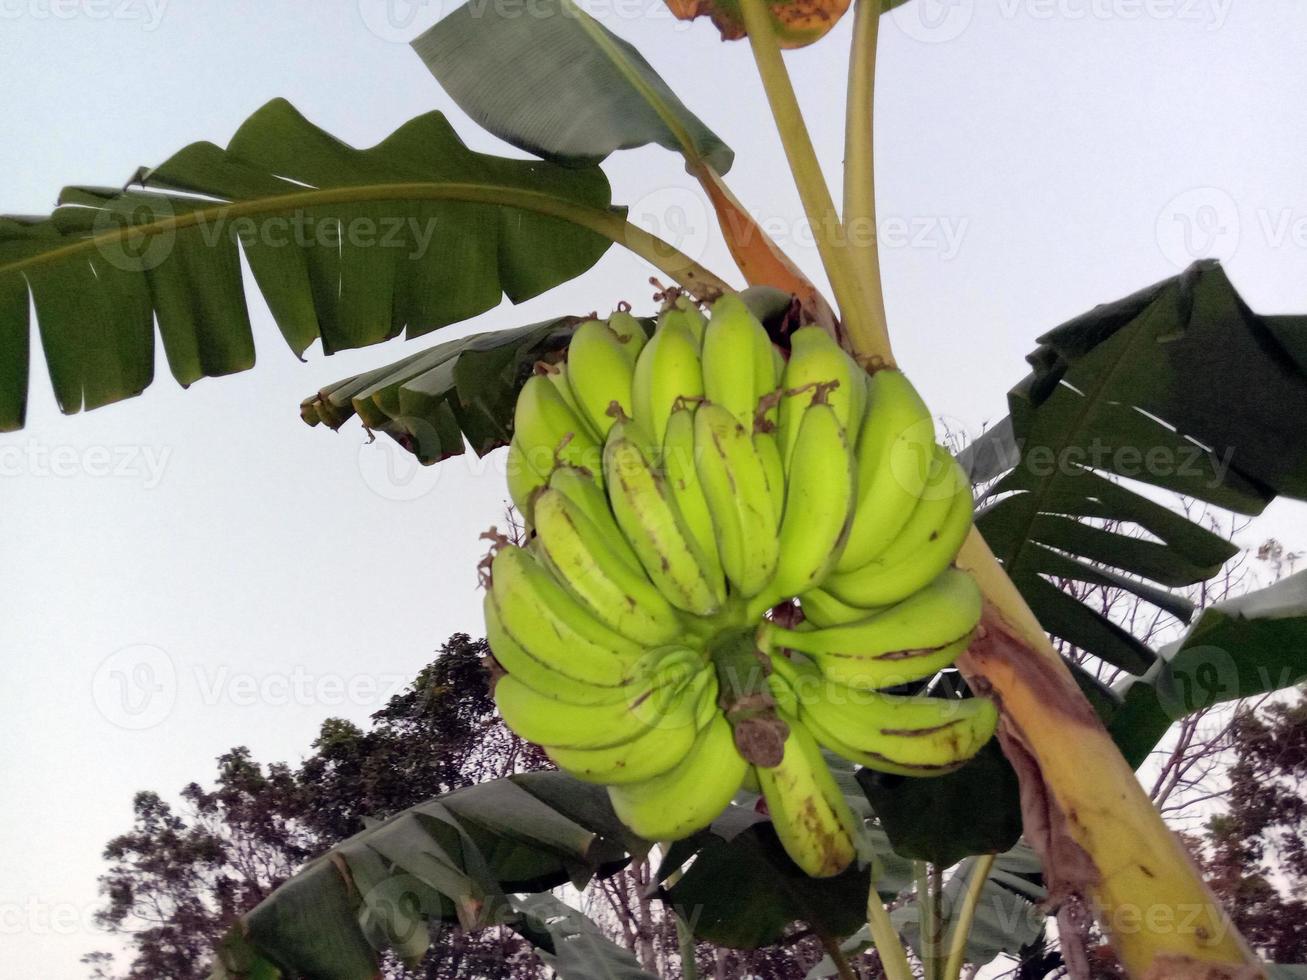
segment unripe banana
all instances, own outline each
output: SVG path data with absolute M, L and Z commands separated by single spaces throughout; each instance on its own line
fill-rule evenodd
M 492 593 L 503 627 L 513 639 L 533 656 L 565 676 L 603 686 L 621 685 L 645 652 L 641 647 L 602 624 L 577 602 L 528 551 L 508 545 L 497 553 L 492 566 Z
M 935 429 L 929 411 L 907 378 L 898 370 L 881 369 L 868 380 L 866 418 L 856 444 L 857 474 L 854 516 L 845 549 L 835 569 L 842 572 L 865 566 L 899 536 L 919 501 L 931 471 L 935 455 Z
M 755 451 L 761 463 L 776 526 L 774 530 L 779 531 L 780 524 L 785 507 L 786 479 L 778 441 L 774 428 L 764 420 L 762 424 L 768 427 L 761 429 L 755 428 L 752 438 Z
M 784 717 L 790 729 L 781 763 L 774 767 L 754 767 L 776 831 L 788 854 L 803 871 L 814 877 L 830 877 L 843 871 L 855 858 L 858 823 L 833 777 L 816 741 L 800 721 L 792 717 Z
M 799 705 L 799 716 L 820 743 L 834 753 L 866 767 L 893 774 L 913 776 L 939 775 L 956 769 L 972 758 L 993 734 L 999 717 L 993 703 L 984 698 L 950 699 L 919 696 L 906 697 L 861 691 L 833 682 L 812 664 L 773 658 L 775 672 L 769 680 L 789 687 Z
M 967 474 L 945 449 L 937 446 L 935 466 L 922 498 L 898 537 L 876 557 L 862 567 L 831 575 L 823 586 L 844 601 L 863 606 L 879 606 L 895 603 L 917 591 L 936 578 L 955 558 L 972 525 L 973 503 Z
M 632 382 L 635 366 L 627 347 L 605 323 L 591 319 L 576 329 L 568 350 L 568 367 L 570 386 L 581 413 L 601 439 L 605 438 L 615 421 L 614 404 L 628 418 L 632 413 Z
M 610 502 L 619 527 L 631 543 L 644 569 L 655 586 L 672 605 L 699 616 L 712 615 L 725 600 L 724 582 L 714 577 L 712 566 L 699 548 L 679 512 L 662 475 L 654 469 L 639 443 L 628 436 L 628 422 L 620 422 L 609 435 L 604 457 Z
M 670 322 L 660 326 L 641 352 L 632 382 L 632 403 L 635 417 L 653 440 L 655 446 L 661 446 L 665 437 L 667 424 L 674 407 L 683 400 L 697 400 L 703 396 L 704 386 L 699 344 L 689 327 L 679 322 Z
M 782 382 L 785 395 L 780 404 L 779 423 L 782 456 L 786 463 L 787 473 L 791 471 L 791 459 L 804 413 L 820 389 L 833 409 L 841 425 L 845 429 L 850 447 L 856 443 L 866 403 L 866 374 L 823 328 L 808 325 L 791 334 L 791 350 Z
M 902 602 L 865 619 L 844 625 L 808 630 L 791 630 L 768 621 L 760 628 L 760 640 L 768 649 L 787 648 L 808 654 L 828 678 L 861 690 L 883 689 L 927 677 L 950 664 L 965 650 L 982 613 L 982 599 L 974 580 L 964 572 L 950 568 L 929 585 Z
M 631 678 L 618 685 L 602 686 L 561 674 L 551 666 L 533 656 L 511 637 L 503 627 L 491 593 L 487 592 L 483 602 L 488 642 L 495 661 L 507 672 L 542 695 L 565 704 L 583 705 L 612 703 L 629 697 Z
M 643 567 L 631 546 L 617 525 L 606 494 L 592 474 L 587 471 L 568 466 L 561 466 L 554 470 L 549 479 L 549 487 L 563 494 L 600 530 L 613 550 L 633 571 L 643 573 Z
M 620 786 L 636 784 L 668 772 L 685 758 L 695 744 L 699 731 L 711 721 L 703 716 L 705 705 L 712 710 L 717 689 L 715 673 L 706 667 L 694 678 L 682 686 L 671 708 L 659 722 L 637 737 L 623 744 L 599 749 L 581 749 L 545 746 L 545 751 L 554 763 L 576 778 L 586 782 Z
M 695 407 L 682 402 L 673 412 L 668 422 L 661 457 L 668 490 L 685 526 L 707 564 L 709 580 L 715 583 L 724 581 L 710 513 L 697 472 L 694 427 Z
M 598 437 L 598 432 L 591 426 L 575 396 L 570 380 L 570 370 L 567 361 L 555 363 L 540 361 L 535 366 L 535 373 L 549 381 L 554 387 L 567 405 L 583 424 L 591 437 Z
M 792 453 L 783 519 L 780 530 L 779 558 L 775 577 L 767 592 L 778 600 L 791 598 L 818 586 L 839 557 L 850 521 L 853 491 L 853 462 L 844 431 L 833 406 L 822 402 L 813 402 L 804 412 Z
M 680 840 L 710 824 L 730 802 L 743 783 L 748 765 L 736 749 L 731 727 L 719 712 L 701 732 L 690 751 L 678 765 L 661 776 L 634 784 L 609 787 L 609 798 L 621 822 L 647 840 L 659 841 Z
M 659 319 L 660 328 L 665 325 L 676 324 L 687 328 L 701 347 L 707 320 L 693 302 L 685 296 L 680 296 L 674 301 L 673 305 L 663 312 Z
M 762 462 L 755 450 L 751 434 L 725 406 L 705 402 L 695 413 L 696 466 L 712 518 L 722 566 L 727 576 L 744 597 L 751 597 L 762 591 L 774 574 L 778 557 L 777 521 Z
M 557 701 L 540 694 L 511 674 L 498 678 L 494 692 L 495 701 L 504 720 L 519 736 L 548 748 L 600 749 L 626 743 L 665 722 L 694 726 L 694 713 L 687 710 L 681 695 L 682 689 L 694 676 L 696 665 L 688 660 L 676 671 L 661 671 L 629 687 L 627 696 L 620 701 L 597 704 L 563 706 Z
M 637 363 L 639 355 L 647 342 L 648 336 L 640 322 L 626 310 L 618 310 L 611 314 L 607 322 L 609 328 L 621 343 L 623 351 L 633 367 Z
M 866 619 L 881 610 L 877 608 L 867 608 L 851 605 L 843 602 L 824 589 L 819 588 L 804 592 L 799 598 L 806 621 L 799 628 L 820 628 L 847 624 Z
M 668 644 L 682 633 L 682 625 L 675 611 L 652 584 L 642 570 L 631 569 L 615 545 L 625 542 L 620 534 L 606 534 L 560 491 L 546 488 L 537 495 L 534 507 L 536 532 L 541 552 L 556 575 L 596 618 L 629 639 L 646 646 Z
M 772 357 L 770 339 L 762 325 L 738 296 L 728 293 L 715 302 L 703 339 L 703 377 L 704 393 L 709 400 L 722 406 L 752 433 L 754 417 L 760 397 L 775 386 L 760 389 L 758 381 L 758 365 L 764 356 L 769 362 Z
M 544 475 L 543 459 L 552 459 L 589 470 L 601 482 L 601 447 L 587 426 L 568 405 L 553 383 L 542 375 L 533 375 L 523 387 L 515 408 L 514 435 L 531 464 Z
M 506 461 L 506 469 L 508 489 L 512 503 L 530 526 L 533 519 L 533 495 L 541 488 L 547 485 L 546 478 L 533 467 L 515 437 L 509 445 Z

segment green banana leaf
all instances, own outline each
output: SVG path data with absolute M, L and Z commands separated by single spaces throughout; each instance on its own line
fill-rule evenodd
M 413 47 L 446 92 L 476 122 L 505 141 L 544 158 L 571 165 L 596 164 L 616 150 L 655 144 L 686 154 L 687 160 L 698 159 L 724 174 L 733 162 L 733 152 L 687 108 L 635 48 L 609 31 L 569 0 L 534 0 L 528 15 L 512 4 L 469 3 L 458 8 L 413 42 Z
M 656 976 L 644 970 L 630 951 L 612 942 L 588 917 L 549 894 L 536 894 L 512 899 L 512 904 L 521 917 L 518 931 L 534 941 L 540 957 L 554 972 L 560 980 L 659 980 Z
M 249 369 L 255 356 L 238 250 L 243 254 L 287 344 L 298 357 L 317 339 L 326 353 L 373 344 L 404 333 L 411 338 L 491 309 L 505 297 L 520 303 L 584 272 L 608 249 L 609 239 L 556 213 L 612 220 L 609 184 L 600 170 L 489 156 L 467 150 L 439 112 L 417 117 L 372 149 L 352 149 L 313 125 L 284 100 L 273 100 L 244 122 L 225 150 L 210 143 L 193 143 L 158 168 L 139 172 L 126 189 L 67 188 L 50 218 L 0 217 L 0 432 L 22 428 L 28 387 L 29 294 L 58 403 L 66 414 L 136 396 L 153 382 L 155 320 L 173 376 L 182 384 Z
M 1141 678 L 1131 679 L 1125 689 L 1123 704 L 1110 721 L 1109 730 L 1125 756 L 1136 767 L 1142 765 L 1173 723 L 1194 712 L 1220 704 L 1307 684 L 1307 572 L 1300 572 L 1268 587 L 1207 608 L 1180 640 L 1163 648 L 1160 662 Z
M 1179 493 L 1245 514 L 1257 514 L 1278 494 L 1301 498 L 1307 491 L 1307 317 L 1261 317 L 1246 307 L 1217 263 L 1200 261 L 1183 274 L 1091 312 L 1045 334 L 1029 359 L 1033 372 L 1008 394 L 1012 417 L 983 436 L 962 459 L 976 479 L 995 479 L 979 509 L 976 523 L 1048 631 L 1136 676 L 1152 667 L 1157 654 L 1126 631 L 1049 583 L 1046 576 L 1120 586 L 1187 622 L 1193 607 L 1165 590 L 1195 584 L 1211 577 L 1236 550 L 1232 544 L 1160 503 L 1135 485 Z M 1103 529 L 1105 519 L 1147 532 L 1144 537 Z
M 464 452 L 465 437 L 479 456 L 509 441 L 516 393 L 531 373 L 533 364 L 566 346 L 580 318 L 566 317 L 509 330 L 483 333 L 451 341 L 414 353 L 402 361 L 332 384 L 301 403 L 301 417 L 310 425 L 324 424 L 336 430 L 357 413 L 366 427 L 389 434 L 426 465 Z
M 354 836 L 311 863 L 243 917 L 216 951 L 213 980 L 310 976 L 318 980 L 373 980 L 382 950 L 390 950 L 415 963 L 427 950 L 433 928 L 448 920 L 470 930 L 494 924 L 508 925 L 553 954 L 584 931 L 574 917 L 560 924 L 557 910 L 509 899 L 513 894 L 545 891 L 568 883 L 581 888 L 591 877 L 613 873 L 648 847 L 618 823 L 602 788 L 583 784 L 557 771 L 514 776 L 455 791 L 405 811 Z

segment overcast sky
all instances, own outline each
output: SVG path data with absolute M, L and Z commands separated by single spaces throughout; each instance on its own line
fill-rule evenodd
M 297 363 L 252 295 L 260 362 L 253 372 L 178 389 L 160 356 L 156 384 L 142 398 L 69 419 L 57 413 L 42 364 L 35 365 L 28 429 L 0 438 L 0 645 L 5 681 L 0 687 L 0 975 L 65 980 L 86 976 L 80 954 L 117 945 L 91 925 L 103 843 L 129 827 L 132 792 L 148 787 L 172 795 L 190 780 L 209 780 L 217 754 L 247 744 L 260 760 L 299 760 L 325 716 L 364 719 L 413 676 L 452 631 L 481 632 L 474 566 L 483 549 L 476 535 L 499 518 L 505 494 L 498 455 L 417 472 L 404 455 L 349 424 L 340 434 L 303 426 L 297 402 L 320 386 L 432 343 L 431 338 Z M 884 21 L 878 92 L 879 200 L 888 311 L 900 359 L 938 413 L 971 433 L 1000 416 L 1037 333 L 1175 272 L 1197 255 L 1218 254 L 1251 307 L 1269 313 L 1307 312 L 1307 203 L 1303 181 L 1306 6 L 1295 0 L 916 0 Z M 350 143 L 369 146 L 418 113 L 441 108 L 473 148 L 520 155 L 479 132 L 454 108 L 404 42 L 440 18 L 440 4 L 349 0 L 284 3 L 117 0 L 0 0 L 0 213 L 48 213 L 62 184 L 117 184 L 194 140 L 226 141 L 245 117 L 273 96 L 286 96 L 313 121 Z M 815 276 L 819 270 L 744 44 L 721 46 L 708 24 L 677 25 L 654 0 L 592 0 L 586 7 L 634 44 L 738 154 L 731 185 Z M 732 279 L 735 275 L 677 158 L 654 149 L 624 153 L 608 164 L 617 201 L 631 204 L 633 217 Z M 581 280 L 518 308 L 504 306 L 452 332 L 502 327 L 629 302 L 647 309 L 646 269 L 615 251 Z M 819 150 L 838 189 L 847 20 L 822 44 L 789 57 Z M 1272 532 L 1303 545 L 1307 527 L 1295 505 L 1276 505 L 1243 545 Z

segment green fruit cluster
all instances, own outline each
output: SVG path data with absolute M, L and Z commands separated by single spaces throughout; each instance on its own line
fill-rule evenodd
M 854 858 L 857 825 L 822 755 L 823 748 L 869 768 L 907 775 L 941 774 L 967 761 L 993 733 L 997 715 L 991 702 L 884 693 L 945 669 L 965 649 L 981 616 L 981 599 L 973 579 L 951 566 L 973 520 L 966 474 L 937 442 L 930 414 L 903 374 L 886 369 L 869 376 L 820 328 L 798 329 L 786 357 L 739 298 L 727 295 L 714 304 L 709 320 L 683 298 L 663 313 L 651 337 L 628 313 L 580 325 L 561 364 L 541 367 L 519 394 L 509 455 L 509 491 L 532 531 L 527 547 L 504 546 L 494 557 L 485 608 L 491 650 L 504 670 L 494 694 L 506 723 L 575 777 L 605 785 L 622 821 L 649 840 L 679 839 L 709 824 L 743 786 L 762 792 L 781 842 L 798 865 L 812 875 L 836 874 Z

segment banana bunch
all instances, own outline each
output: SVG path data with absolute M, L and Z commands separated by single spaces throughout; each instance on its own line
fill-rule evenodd
M 541 365 L 519 394 L 508 460 L 509 493 L 530 529 L 526 547 L 503 545 L 493 559 L 484 610 L 491 649 L 500 668 L 494 696 L 507 724 L 577 778 L 605 785 L 619 818 L 647 840 L 678 840 L 709 824 L 744 786 L 761 791 L 781 842 L 798 865 L 814 876 L 838 874 L 854 860 L 860 828 L 826 764 L 823 750 L 888 773 L 927 776 L 949 771 L 971 758 L 994 732 L 997 712 L 988 700 L 929 697 L 888 691 L 921 682 L 948 666 L 965 650 L 981 617 L 981 598 L 972 578 L 951 566 L 972 522 L 972 500 L 966 475 L 937 441 L 930 414 L 904 375 L 888 368 L 869 376 L 823 330 L 808 326 L 793 332 L 787 357 L 739 298 L 728 294 L 713 305 L 709 319 L 684 298 L 669 304 L 651 335 L 626 311 L 580 325 L 561 364 Z

